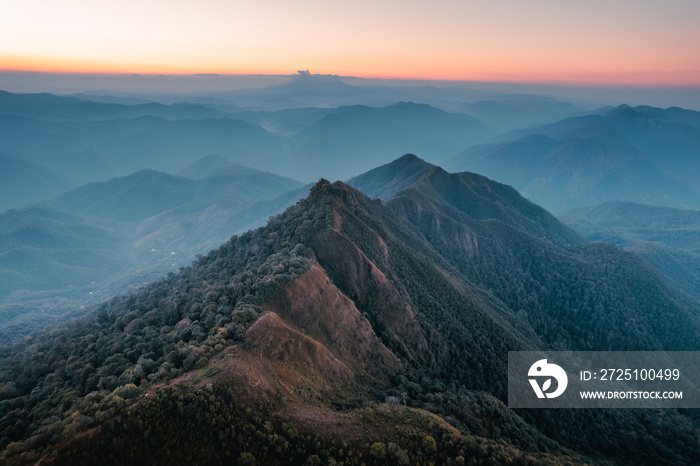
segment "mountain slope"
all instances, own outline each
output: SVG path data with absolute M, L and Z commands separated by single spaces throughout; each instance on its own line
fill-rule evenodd
M 32 203 L 51 198 L 75 186 L 76 182 L 68 176 L 41 166 L 20 160 L 0 152 L 0 212 L 13 208 L 21 208 Z
M 55 170 L 70 171 L 73 176 L 89 181 L 102 180 L 117 176 L 123 176 L 142 169 L 156 169 L 169 172 L 175 172 L 205 155 L 214 153 L 229 157 L 238 163 L 263 169 L 278 164 L 282 156 L 285 139 L 270 133 L 257 125 L 229 117 L 217 118 L 169 120 L 148 115 L 142 117 L 103 121 L 96 120 L 80 121 L 48 121 L 10 115 L 0 117 L 0 149 L 22 160 L 42 165 Z
M 222 171 L 233 167 L 240 175 L 245 175 L 259 172 L 259 170 L 254 169 L 240 165 L 234 164 L 229 158 L 219 155 L 212 154 L 199 159 L 180 170 L 176 175 L 180 177 L 192 179 L 205 179 L 216 175 Z
M 0 215 L 0 322 L 3 326 L 13 319 L 21 316 L 27 311 L 20 303 L 35 305 L 45 326 L 52 321 L 55 313 L 54 307 L 63 308 L 71 298 L 88 303 L 92 294 L 110 278 L 126 272 L 134 259 L 127 252 L 125 238 L 111 230 L 86 223 L 84 218 L 41 207 L 35 206 L 21 211 L 11 210 Z M 27 328 L 12 332 L 21 335 L 32 328 L 25 319 Z M 53 297 L 53 305 L 41 300 L 48 297 Z
M 554 99 L 531 95 L 503 95 L 493 97 L 489 100 L 480 100 L 462 103 L 456 107 L 458 111 L 465 113 L 490 126 L 505 131 L 547 124 L 585 113 L 584 110 L 573 105 Z
M 38 343 L 39 354 L 51 354 L 47 366 L 34 361 L 21 368 L 12 357 L 3 361 L 4 394 L 14 400 L 3 407 L 14 407 L 39 382 L 37 395 L 53 389 L 53 383 L 40 382 L 54 369 L 56 358 L 71 358 L 70 368 L 51 380 L 73 378 L 77 392 L 66 400 L 84 417 L 49 419 L 48 414 L 62 409 L 59 401 L 29 408 L 37 417 L 30 423 L 10 426 L 3 431 L 3 442 L 32 438 L 34 452 L 27 451 L 27 460 L 52 442 L 35 429 L 54 429 L 61 425 L 75 431 L 100 424 L 104 414 L 129 423 L 147 409 L 172 417 L 149 403 L 129 412 L 112 403 L 118 399 L 132 400 L 150 385 L 153 400 L 167 400 L 170 392 L 160 384 L 168 377 L 187 410 L 194 405 L 189 396 L 208 392 L 221 400 L 232 383 L 243 395 L 237 403 L 247 405 L 251 397 L 266 409 L 271 431 L 280 432 L 280 424 L 291 421 L 302 432 L 320 432 L 319 416 L 352 426 L 368 415 L 381 418 L 353 431 L 329 429 L 325 446 L 333 435 L 363 452 L 364 438 L 395 441 L 413 457 L 421 452 L 420 442 L 429 436 L 433 443 L 462 445 L 463 454 L 476 454 L 476 445 L 467 445 L 461 433 L 440 419 L 409 431 L 390 433 L 382 424 L 410 426 L 411 418 L 428 416 L 418 409 L 380 410 L 378 414 L 356 408 L 364 400 L 382 399 L 398 374 L 403 374 L 389 393 L 399 397 L 402 389 L 417 399 L 423 390 L 414 380 L 430 361 L 432 377 L 452 371 L 462 351 L 470 351 L 472 362 L 466 365 L 458 379 L 474 374 L 474 383 L 485 387 L 493 384 L 503 390 L 504 370 L 488 371 L 477 363 L 485 348 L 502 355 L 504 346 L 520 347 L 523 338 L 480 296 L 465 289 L 457 279 L 445 280 L 450 273 L 390 235 L 418 240 L 418 249 L 440 261 L 403 221 L 348 186 L 321 182 L 313 189 L 309 198 L 271 221 L 267 227 L 236 238 L 180 273 L 137 294 L 115 299 L 82 320 Z M 89 437 L 75 437 L 75 446 L 88 455 L 98 451 L 112 456 L 119 453 L 99 446 L 125 440 L 125 430 L 104 426 Z M 445 281 L 439 289 L 409 292 L 405 279 L 398 288 L 394 284 L 415 264 L 422 264 L 423 276 Z M 513 428 L 503 425 L 504 433 L 531 449 L 545 438 L 514 420 Z M 370 254 L 387 252 L 383 273 L 351 238 L 359 241 Z M 448 315 L 461 346 L 439 336 Z M 111 341 L 99 351 L 77 355 L 78 348 L 94 348 L 103 334 Z M 170 422 L 152 422 L 154 439 L 159 439 Z M 386 268 L 391 261 L 406 265 L 398 276 Z M 73 344 L 45 353 L 46 349 L 61 342 L 65 334 Z M 199 385 L 202 376 L 217 385 L 209 390 Z M 16 459 L 17 446 L 5 451 L 5 460 Z M 351 408 L 346 415 L 330 409 L 332 405 Z M 456 305 L 471 311 L 455 315 L 450 305 Z M 3 412 L 3 423 L 19 413 Z M 242 412 L 236 423 L 252 422 Z M 229 444 L 238 456 L 246 451 Z M 486 435 L 488 431 L 475 422 L 474 427 Z M 128 345 L 128 356 L 116 354 Z M 92 359 L 97 370 L 83 363 Z M 53 451 L 60 458 L 66 447 Z M 367 236 L 367 228 L 372 228 L 377 234 Z M 84 404 L 89 399 L 94 403 L 91 408 Z M 497 449 L 488 455 L 500 455 Z
M 623 106 L 600 115 L 591 115 L 566 119 L 550 125 L 513 132 L 501 138 L 502 142 L 473 147 L 445 162 L 450 169 L 476 171 L 511 184 L 527 197 L 553 211 L 561 211 L 606 201 L 619 200 L 641 203 L 653 203 L 686 208 L 700 205 L 700 193 L 696 183 L 698 166 L 694 156 L 700 148 L 700 132 L 694 125 L 693 111 L 688 113 L 644 107 L 632 108 Z M 679 123 L 678 118 L 686 118 L 688 123 Z
M 5 462 L 66 461 L 76 454 L 118 462 L 139 462 L 157 455 L 164 462 L 199 457 L 210 464 L 230 461 L 333 462 L 384 464 L 388 462 L 577 463 L 608 460 L 619 463 L 694 464 L 700 459 L 697 424 L 685 415 L 671 410 L 660 415 L 639 410 L 581 411 L 564 416 L 547 412 L 521 413 L 505 408 L 507 351 L 529 349 L 698 349 L 697 303 L 685 301 L 636 258 L 610 246 L 590 245 L 506 186 L 472 174 L 448 174 L 409 155 L 371 175 L 376 184 L 380 172 L 414 175 L 427 169 L 413 184 L 397 178 L 392 185 L 407 187 L 386 201 L 372 200 L 345 183 L 320 180 L 307 197 L 259 229 L 234 238 L 188 267 L 138 292 L 104 303 L 78 322 L 20 343 L 2 360 L 0 418 Z M 57 447 L 54 432 L 61 432 L 66 442 Z
M 0 288 L 0 334 L 7 340 L 17 340 L 67 313 L 79 314 L 82 306 L 150 281 L 163 274 L 188 264 L 199 254 L 219 245 L 235 233 L 257 227 L 307 193 L 298 191 L 300 183 L 290 179 L 240 166 L 230 166 L 215 177 L 199 180 L 181 178 L 154 171 L 141 171 L 126 177 L 85 185 L 45 203 L 52 207 L 38 206 L 2 214 L 3 221 L 0 245 L 0 268 L 3 278 Z
M 409 102 L 400 102 L 389 106 L 376 108 L 363 106 L 340 107 L 333 113 L 322 118 L 312 126 L 298 132 L 293 138 L 294 163 L 304 163 L 311 176 L 323 176 L 346 177 L 350 174 L 358 174 L 380 163 L 390 162 L 386 154 L 405 153 L 411 151 L 424 154 L 428 157 L 436 157 L 440 154 L 455 153 L 473 144 L 484 141 L 492 132 L 482 123 L 466 115 L 446 112 L 428 105 Z M 328 159 L 327 154 L 336 154 L 332 160 Z
M 301 183 L 291 179 L 232 164 L 224 168 L 218 168 L 213 176 L 208 176 L 202 179 L 188 179 L 150 170 L 143 170 L 125 177 L 116 178 L 103 182 L 90 183 L 59 196 L 48 202 L 53 207 L 86 216 L 90 218 L 137 224 L 145 219 L 169 210 L 187 205 L 199 205 L 225 199 L 230 203 L 241 205 L 257 200 L 274 198 L 286 192 L 300 187 Z
M 450 113 L 425 104 L 401 102 L 372 107 L 358 105 L 324 109 L 306 108 L 274 112 L 251 112 L 221 113 L 189 105 L 165 106 L 159 104 L 123 105 L 101 103 L 48 95 L 4 95 L 0 96 L 0 149 L 19 159 L 55 170 L 69 172 L 83 182 L 103 180 L 148 168 L 177 174 L 184 167 L 209 154 L 219 154 L 236 163 L 263 170 L 273 167 L 279 172 L 309 183 L 329 174 L 341 178 L 364 171 L 381 162 L 389 161 L 386 154 L 397 154 L 411 150 L 434 156 L 455 153 L 475 143 L 484 141 L 493 132 L 479 121 L 464 114 Z M 329 153 L 337 154 L 332 160 L 327 157 Z
M 581 239 L 574 232 L 560 224 L 551 214 L 525 199 L 511 187 L 490 180 L 483 176 L 468 172 L 449 174 L 441 168 L 428 163 L 412 154 L 407 154 L 396 160 L 349 180 L 349 184 L 359 189 L 371 197 L 378 197 L 388 201 L 403 191 L 413 190 L 435 202 L 454 209 L 476 220 L 492 219 L 504 222 L 542 238 L 547 237 L 555 243 L 580 243 Z
M 396 161 L 350 181 L 360 188 L 369 179 L 377 186 L 402 186 L 401 180 L 405 173 L 422 172 L 411 188 L 395 193 L 387 201 L 388 206 L 420 228 L 427 240 L 473 282 L 486 288 L 513 309 L 521 312 L 546 344 L 556 347 L 584 349 L 603 348 L 679 348 L 679 341 L 685 348 L 694 346 L 692 334 L 698 330 L 697 304 L 689 301 L 663 282 L 655 271 L 638 257 L 604 245 L 587 244 L 569 228 L 562 225 L 550 214 L 521 197 L 515 190 L 477 175 L 467 173 L 449 174 L 438 167 L 425 171 L 428 164 L 408 154 Z M 627 333 L 618 331 L 622 327 L 629 327 L 629 320 L 644 321 Z M 601 322 L 609 322 L 608 331 L 598 326 Z M 413 170 L 406 169 L 405 164 L 413 165 Z M 668 307 L 657 306 L 664 301 Z
M 558 217 L 591 241 L 600 241 L 609 242 L 633 251 L 645 258 L 680 288 L 696 297 L 700 297 L 700 212 L 692 210 L 683 210 L 622 202 L 611 202 L 565 212 Z

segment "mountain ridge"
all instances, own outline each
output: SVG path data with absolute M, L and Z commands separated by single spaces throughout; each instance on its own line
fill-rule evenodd
M 327 459 L 383 464 L 390 458 L 397 462 L 462 460 L 578 463 L 594 461 L 672 463 L 681 458 L 690 464 L 700 458 L 697 424 L 679 411 L 658 416 L 630 410 L 573 412 L 571 419 L 551 412 L 522 413 L 505 408 L 507 351 L 531 349 L 628 350 L 637 349 L 694 350 L 699 340 L 698 307 L 673 291 L 635 257 L 612 246 L 566 242 L 571 232 L 509 188 L 477 175 L 452 174 L 429 167 L 422 177 L 386 201 L 372 199 L 348 184 L 320 179 L 305 198 L 257 229 L 235 237 L 187 267 L 137 292 L 107 301 L 83 318 L 51 333 L 33 336 L 18 345 L 2 363 L 0 417 L 2 430 L 3 460 L 33 462 L 54 453 L 58 463 L 76 454 L 125 462 L 157 453 L 161 459 L 187 458 L 193 452 L 209 463 L 224 462 L 226 450 L 236 458 L 270 463 L 272 454 L 296 463 Z M 409 179 L 426 166 L 411 156 L 397 162 Z M 623 425 L 631 435 L 607 436 L 608 427 Z M 50 433 L 63 431 L 69 440 L 58 448 Z M 146 437 L 138 424 L 151 426 Z M 455 234 L 470 241 L 449 241 Z M 488 206 L 475 208 L 479 198 Z M 96 428 L 91 435 L 75 435 Z M 643 432 L 658 432 L 652 439 Z

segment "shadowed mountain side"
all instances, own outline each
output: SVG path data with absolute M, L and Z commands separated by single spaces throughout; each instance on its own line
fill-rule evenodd
M 681 210 L 662 207 L 621 202 L 611 202 L 560 213 L 559 218 L 591 241 L 609 242 L 633 251 L 646 259 L 680 288 L 696 297 L 700 297 L 700 212 L 693 210 Z
M 404 190 L 415 190 L 430 203 L 438 203 L 442 208 L 454 209 L 467 216 L 476 220 L 500 220 L 538 237 L 548 239 L 556 244 L 576 244 L 582 241 L 573 231 L 563 225 L 545 210 L 522 197 L 518 192 L 509 186 L 490 180 L 483 176 L 468 172 L 453 174 L 448 173 L 441 168 L 430 164 L 411 154 L 407 154 L 396 160 L 349 180 L 349 184 L 356 187 L 371 197 L 378 197 L 387 201 Z
M 613 344 L 618 348 L 651 348 L 678 347 L 680 335 L 686 345 L 693 345 L 691 334 L 697 331 L 697 306 L 661 280 L 658 273 L 637 257 L 614 247 L 589 244 L 550 214 L 526 200 L 511 188 L 481 176 L 467 173 L 449 174 L 411 155 L 406 156 L 349 181 L 361 188 L 381 187 L 388 195 L 387 186 L 412 187 L 396 193 L 387 200 L 387 205 L 420 229 L 428 242 L 473 282 L 484 287 L 529 321 L 542 340 L 555 347 L 582 349 L 608 347 Z M 629 327 L 632 316 L 645 322 L 626 337 L 617 333 L 620 327 Z M 669 303 L 667 308 L 657 306 L 660 301 Z M 607 321 L 609 331 L 599 325 Z

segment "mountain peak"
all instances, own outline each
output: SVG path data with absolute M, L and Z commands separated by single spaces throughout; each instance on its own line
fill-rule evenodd
M 351 198 L 357 199 L 360 198 L 366 198 L 365 194 L 349 185 L 340 181 L 332 183 L 326 179 L 322 178 L 310 189 L 309 199 L 315 201 L 322 197 L 328 196 L 346 201 Z
M 348 180 L 348 184 L 352 185 L 366 194 L 369 198 L 379 198 L 387 200 L 397 193 L 411 186 L 426 173 L 435 168 L 435 166 L 414 155 L 409 153 L 385 165 L 378 167 L 363 174 Z
M 422 159 L 411 153 L 407 153 L 397 159 L 388 165 L 397 164 L 402 164 L 400 165 L 408 164 L 412 164 L 430 165 Z
M 313 197 L 314 194 L 320 193 L 319 192 L 327 190 L 331 185 L 330 181 L 324 178 L 321 178 L 313 187 L 310 192 L 310 193 Z
M 371 198 L 378 197 L 400 210 L 405 209 L 406 203 L 418 205 L 420 211 L 438 211 L 447 218 L 464 215 L 475 220 L 499 220 L 513 227 L 527 232 L 535 237 L 546 238 L 557 244 L 577 244 L 584 241 L 568 228 L 562 225 L 549 213 L 524 198 L 512 187 L 499 183 L 477 174 L 465 172 L 452 174 L 439 167 L 428 163 L 412 154 L 407 154 L 389 164 L 376 168 L 347 182 Z

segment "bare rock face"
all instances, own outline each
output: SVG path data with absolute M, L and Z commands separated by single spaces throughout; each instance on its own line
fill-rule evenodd
M 366 370 L 376 374 L 383 373 L 392 374 L 401 369 L 400 361 L 381 343 L 368 320 L 362 315 L 353 302 L 338 289 L 330 280 L 323 269 L 315 263 L 309 271 L 271 300 L 269 307 L 293 328 L 319 342 L 345 364 L 356 371 Z

